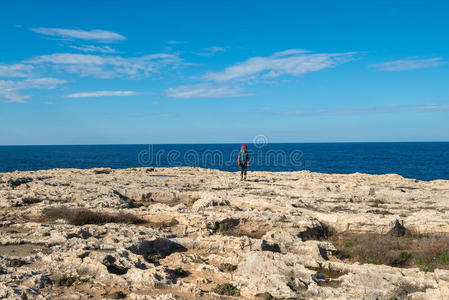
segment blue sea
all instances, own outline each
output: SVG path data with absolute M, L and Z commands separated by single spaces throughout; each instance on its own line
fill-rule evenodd
M 270 143 L 248 144 L 251 161 L 249 170 L 260 171 L 288 171 L 309 170 L 314 172 L 331 173 L 352 173 L 357 172 L 375 174 L 396 173 L 408 178 L 424 180 L 449 179 L 449 142 L 410 142 L 406 143 Z M 152 167 L 189 166 L 218 169 L 228 171 L 238 171 L 237 160 L 240 144 L 184 144 L 162 145 L 84 145 L 62 146 L 0 146 L 0 172 L 22 171 L 57 168 L 87 168 L 102 167 L 119 168 Z

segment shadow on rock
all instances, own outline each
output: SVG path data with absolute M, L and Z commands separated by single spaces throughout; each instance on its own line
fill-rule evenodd
M 143 256 L 147 262 L 158 264 L 159 260 L 164 258 L 174 253 L 179 252 L 186 252 L 187 248 L 175 242 L 165 238 L 158 238 L 151 241 L 146 240 L 142 240 L 135 245 L 129 248 L 132 253 Z
M 301 241 L 314 240 L 324 240 L 328 238 L 328 237 L 332 235 L 332 233 L 329 227 L 322 225 L 321 226 L 307 227 L 306 226 L 306 230 L 302 231 L 297 235 L 303 240 Z

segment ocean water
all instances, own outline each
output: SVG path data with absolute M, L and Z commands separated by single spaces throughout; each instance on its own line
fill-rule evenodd
M 326 173 L 352 173 L 357 172 L 375 174 L 396 173 L 408 178 L 424 180 L 449 179 L 449 142 L 412 142 L 406 143 L 269 143 L 247 144 L 251 158 L 249 171 L 288 171 L 307 170 Z M 217 169 L 228 171 L 237 171 L 237 157 L 240 144 L 183 144 L 165 145 L 87 145 L 65 146 L 0 146 L 0 172 L 9 172 L 17 170 L 33 170 L 57 168 L 86 168 L 103 167 L 118 168 L 147 167 L 192 166 Z

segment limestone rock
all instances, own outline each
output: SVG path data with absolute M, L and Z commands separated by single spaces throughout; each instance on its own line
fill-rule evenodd
M 347 233 L 359 234 L 374 233 L 398 237 L 407 233 L 432 234 L 449 234 L 449 181 L 417 181 L 396 175 L 336 174 L 320 174 L 307 171 L 274 173 L 266 172 L 249 172 L 247 182 L 241 182 L 237 173 L 186 167 L 182 168 L 141 168 L 120 170 L 105 168 L 87 170 L 65 169 L 4 173 L 0 177 L 0 299 L 104 299 L 119 291 L 131 299 L 195 299 L 212 296 L 211 291 L 216 285 L 229 283 L 240 291 L 240 299 L 255 299 L 266 294 L 281 299 L 449 299 L 449 271 L 441 269 L 426 273 L 418 269 L 359 263 L 343 258 L 329 237 Z M 100 215 L 117 216 L 117 222 L 75 225 L 62 215 L 55 219 L 43 213 L 49 208 L 85 208 Z M 136 225 L 126 220 L 127 214 L 132 214 L 145 222 Z M 65 282 L 67 286 L 59 286 L 56 282 Z

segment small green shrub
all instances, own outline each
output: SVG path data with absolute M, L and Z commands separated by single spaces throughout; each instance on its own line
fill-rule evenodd
M 190 275 L 190 272 L 180 267 L 177 267 L 177 268 L 173 270 L 173 272 L 176 276 L 181 277 L 186 277 Z
M 190 262 L 197 263 L 203 263 L 203 261 L 199 259 L 193 257 L 189 255 L 187 257 L 192 261 Z
M 236 270 L 237 268 L 237 266 L 229 263 L 223 263 L 219 265 L 219 270 L 223 272 L 232 272 Z
M 230 236 L 235 235 L 235 229 L 238 225 L 239 224 L 239 220 L 237 219 L 227 219 L 222 221 L 218 224 L 217 229 L 216 231 L 224 235 L 228 235 Z
M 170 202 L 173 204 L 176 204 L 181 202 L 181 200 L 177 197 L 173 197 L 175 198 L 172 198 Z
M 156 263 L 156 264 L 160 262 L 161 259 L 163 259 L 163 256 L 160 254 L 157 254 L 147 257 L 147 261 L 151 263 Z
M 126 294 L 121 291 L 119 291 L 112 293 L 111 296 L 112 299 L 121 299 L 126 298 Z
M 179 224 L 179 221 L 177 219 L 173 218 L 172 218 L 169 224 L 171 226 L 175 226 Z
M 57 286 L 62 286 L 69 287 L 71 286 L 78 281 L 84 283 L 89 282 L 89 279 L 87 278 L 81 278 L 77 276 L 73 276 L 63 275 L 55 281 L 55 282 Z
M 409 259 L 412 255 L 410 252 L 404 251 L 400 253 L 400 258 L 404 260 L 405 260 Z
M 234 286 L 230 283 L 226 283 L 222 284 L 217 284 L 211 291 L 218 294 L 222 295 L 233 296 L 240 296 L 240 290 Z
M 265 291 L 262 295 L 262 299 L 265 300 L 273 300 L 274 298 L 270 293 L 266 292 Z

